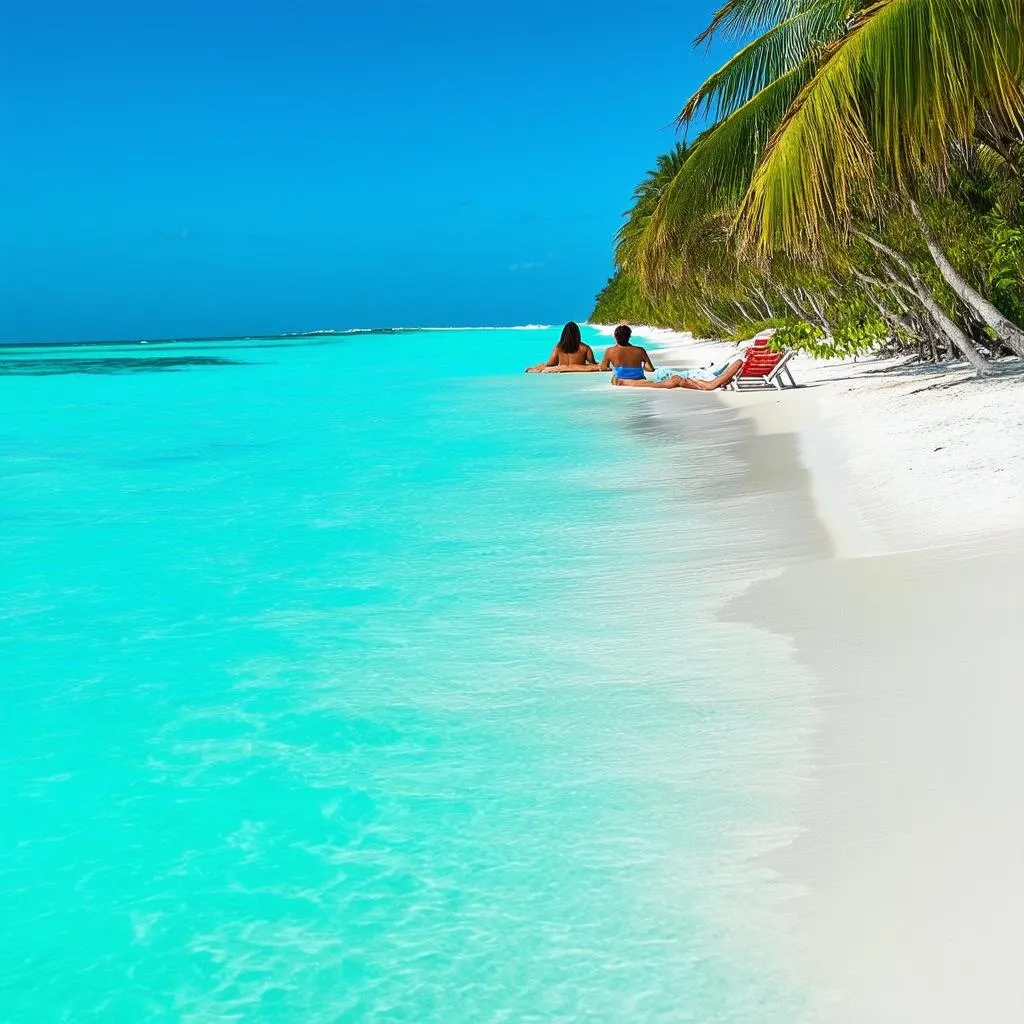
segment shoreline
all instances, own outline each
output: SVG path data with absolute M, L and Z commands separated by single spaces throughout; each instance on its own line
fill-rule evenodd
M 1016 726 L 1024 711 L 1015 634 L 1024 610 L 1020 581 L 1024 569 L 1024 380 L 974 381 L 956 370 L 901 366 L 902 360 L 819 361 L 800 356 L 791 364 L 801 390 L 778 393 L 720 393 L 717 400 L 749 421 L 756 435 L 790 436 L 809 479 L 809 497 L 833 544 L 830 556 L 792 562 L 774 578 L 755 583 L 721 610 L 722 618 L 744 622 L 792 642 L 794 657 L 817 681 L 813 768 L 795 842 L 765 865 L 802 895 L 793 899 L 798 944 L 808 952 L 799 970 L 807 983 L 831 995 L 836 1021 L 906 1022 L 910 1020 L 1011 1022 L 1024 1019 L 1024 988 L 1016 963 L 1018 923 L 1024 913 L 1024 816 L 1016 789 L 1024 764 Z M 713 360 L 726 343 L 698 341 L 675 332 L 638 328 L 658 365 L 702 365 Z
M 720 401 L 751 419 L 758 433 L 789 433 L 798 436 L 803 460 L 812 477 L 812 488 L 830 534 L 847 539 L 840 547 L 853 556 L 930 549 L 1024 528 L 1024 375 L 979 381 L 967 369 L 910 365 L 903 358 L 824 361 L 799 354 L 790 364 L 800 388 L 781 392 L 716 392 Z M 705 366 L 736 346 L 731 343 L 694 339 L 690 335 L 659 328 L 636 327 L 633 333 L 647 341 L 659 366 Z M 603 335 L 613 328 L 597 327 Z
M 769 861 L 779 878 L 796 881 L 805 894 L 793 906 L 809 983 L 835 994 L 835 1022 L 1013 1022 L 1024 1019 L 1024 989 L 1017 964 L 1019 922 L 1024 914 L 1024 818 L 1017 789 L 1024 767 L 1017 726 L 1024 711 L 1016 636 L 1024 605 L 1018 582 L 1024 572 L 1024 534 L 1008 533 L 953 546 L 863 558 L 834 558 L 791 566 L 774 579 L 756 583 L 726 607 L 723 617 L 753 625 L 793 642 L 793 654 L 817 682 L 811 778 L 799 817 L 800 836 Z

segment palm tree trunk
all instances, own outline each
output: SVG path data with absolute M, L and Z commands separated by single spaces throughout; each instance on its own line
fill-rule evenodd
M 786 306 L 798 316 L 803 318 L 803 315 L 793 300 L 781 287 L 776 287 L 779 294 Z
M 716 326 L 727 334 L 731 333 L 731 327 L 715 314 L 708 305 L 698 301 L 696 304 L 699 310 L 704 313 L 712 327 Z
M 979 376 L 988 376 L 994 372 L 990 364 L 981 354 L 963 330 L 948 317 L 922 280 L 915 275 L 911 275 L 911 284 L 915 294 L 951 344 L 951 351 L 959 350 Z M 890 267 L 885 270 L 895 282 L 899 280 Z
M 825 316 L 815 299 L 812 293 L 808 291 L 807 297 L 810 304 L 816 313 L 820 323 L 825 331 L 827 336 L 832 337 L 833 333 L 832 326 Z
M 997 307 L 973 288 L 956 270 L 935 241 L 927 224 L 916 203 L 911 199 L 910 206 L 923 234 L 931 256 L 943 277 L 958 296 L 976 315 L 983 323 L 994 331 L 1001 342 L 1017 356 L 1024 359 L 1024 331 L 1001 313 Z
M 762 290 L 756 288 L 752 289 L 753 295 L 759 298 L 768 318 L 773 319 L 775 315 L 769 303 Z
M 752 317 L 749 312 L 739 300 L 733 299 L 733 303 L 739 310 L 744 321 L 751 323 L 756 322 L 757 317 Z
M 862 283 L 870 286 L 864 290 L 868 300 L 879 312 L 888 327 L 895 332 L 900 326 L 912 336 L 922 334 L 909 319 L 893 311 L 883 303 L 873 289 L 880 288 L 886 294 L 892 297 L 900 307 L 905 314 L 912 315 L 901 300 L 898 293 L 890 286 L 853 268 L 853 273 Z M 927 336 L 933 339 L 933 332 L 929 331 Z M 932 348 L 934 353 L 934 343 L 932 339 Z
M 855 232 L 876 249 L 889 257 L 902 269 L 911 283 L 910 287 L 904 285 L 890 267 L 884 267 L 892 282 L 913 292 L 953 346 L 960 350 L 979 376 L 989 376 L 993 371 L 991 366 L 966 335 L 945 313 L 926 285 L 906 259 L 893 249 L 863 231 Z

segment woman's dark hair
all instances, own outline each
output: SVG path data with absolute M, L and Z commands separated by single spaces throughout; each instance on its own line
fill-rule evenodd
M 624 324 L 616 327 L 614 332 L 614 336 L 616 343 L 622 346 L 626 346 L 631 344 L 632 331 L 630 327 Z
M 582 340 L 580 328 L 576 322 L 568 322 L 563 328 L 560 339 L 557 345 L 558 350 L 567 355 L 572 355 L 578 352 L 582 345 Z

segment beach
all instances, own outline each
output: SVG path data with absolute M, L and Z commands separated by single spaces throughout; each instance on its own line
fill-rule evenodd
M 1012 789 L 1021 772 L 1013 644 L 1020 613 L 1019 466 L 999 428 L 1019 410 L 1012 381 L 943 390 L 869 360 L 847 365 L 796 364 L 796 391 L 728 394 L 612 388 L 603 374 L 523 375 L 522 366 L 551 350 L 557 328 L 410 332 L 184 343 L 7 348 L 1 382 L 11 415 L 4 443 L 5 691 L 0 798 L 10 837 L 0 857 L 7 911 L 0 949 L 9 973 L 0 1000 L 3 1019 L 362 1021 L 538 1020 L 779 1022 L 1017 1019 L 1020 1002 L 1013 962 L 1023 832 Z M 387 372 L 357 380 L 347 370 L 379 350 L 410 360 L 427 344 L 435 355 L 414 386 Z M 652 332 L 648 343 L 659 366 L 714 361 L 722 346 Z M 462 357 L 474 341 L 498 355 L 483 369 Z
M 1024 816 L 1018 795 L 1024 760 L 1018 725 L 1024 708 L 1018 632 L 1024 609 L 1020 582 L 1024 568 L 1024 395 L 1019 376 L 987 383 L 938 368 L 901 367 L 898 359 L 824 363 L 802 357 L 793 364 L 800 391 L 724 394 L 718 399 L 750 423 L 755 435 L 785 440 L 807 472 L 808 495 L 831 540 L 828 556 L 807 558 L 752 586 L 722 611 L 727 619 L 754 624 L 787 642 L 815 679 L 813 750 L 796 841 L 769 859 L 781 882 L 796 886 L 794 910 L 807 978 L 833 994 L 832 1019 L 854 1022 L 965 1021 L 1009 1022 L 1024 1019 L 1024 985 L 1019 976 L 1020 921 L 1024 915 Z M 642 331 L 658 365 L 704 365 L 726 348 L 664 331 Z M 774 523 L 763 530 L 764 543 L 800 524 Z
M 1024 0 L 642 4 L 131 4 L 6 4 L 0 306 L 0 1024 L 1024 1024 L 1024 741 L 1024 109 Z

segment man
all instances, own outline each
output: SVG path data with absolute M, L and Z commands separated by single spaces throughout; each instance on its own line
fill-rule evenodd
M 690 370 L 661 370 L 656 372 L 654 381 L 649 381 L 645 378 L 627 380 L 613 379 L 612 383 L 618 385 L 664 389 L 680 388 L 693 390 L 712 391 L 725 387 L 735 378 L 743 366 L 747 353 L 745 348 L 741 348 L 729 354 L 725 362 L 716 368 L 709 367 Z
M 613 370 L 612 384 L 630 384 L 642 386 L 651 383 L 646 380 L 645 371 L 654 372 L 655 368 L 648 354 L 644 348 L 631 343 L 632 330 L 628 325 L 620 324 L 614 331 L 615 345 L 606 349 L 599 370 L 604 371 Z

